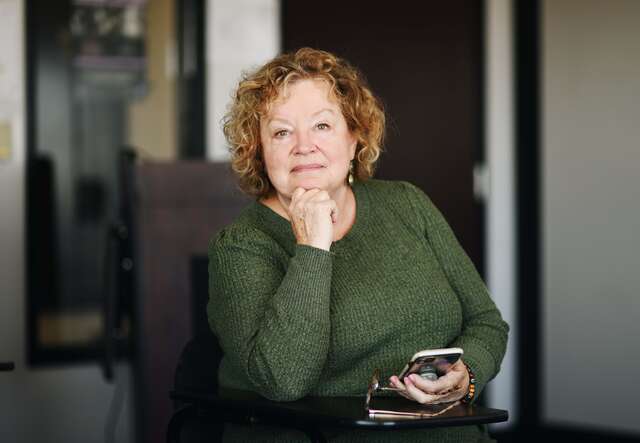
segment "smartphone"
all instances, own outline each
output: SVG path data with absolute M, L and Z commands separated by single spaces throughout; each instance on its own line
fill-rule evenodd
M 402 370 L 398 378 L 402 381 L 407 376 L 411 374 L 416 373 L 425 378 L 431 380 L 435 380 L 446 373 L 458 360 L 463 354 L 462 348 L 445 348 L 441 349 L 424 350 L 416 353 Z

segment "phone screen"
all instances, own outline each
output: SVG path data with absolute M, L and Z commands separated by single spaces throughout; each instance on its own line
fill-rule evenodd
M 460 357 L 460 353 L 451 353 L 453 354 L 448 354 L 433 356 L 425 356 L 419 357 L 409 364 L 407 371 L 401 376 L 403 377 L 413 373 L 416 373 L 425 378 L 434 380 L 445 374 Z

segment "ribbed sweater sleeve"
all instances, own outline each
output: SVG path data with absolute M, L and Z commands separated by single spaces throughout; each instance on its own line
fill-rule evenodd
M 285 271 L 274 256 L 274 241 L 253 229 L 231 230 L 222 231 L 210 244 L 209 252 L 210 298 L 207 310 L 210 325 L 214 332 L 225 331 L 218 335 L 223 350 L 230 363 L 257 392 L 270 399 L 284 401 L 302 398 L 316 385 L 327 356 L 330 340 L 330 294 L 332 270 L 332 258 L 329 252 L 312 247 L 297 245 Z
M 477 270 L 457 240 L 452 230 L 440 212 L 426 195 L 418 188 L 405 182 L 406 191 L 416 212 L 425 224 L 425 234 L 462 306 L 463 320 L 463 331 L 449 346 L 460 347 L 464 350 L 463 360 L 473 371 L 478 381 L 476 387 L 477 398 L 487 382 L 494 378 L 498 372 L 505 352 L 509 328 L 502 318 Z

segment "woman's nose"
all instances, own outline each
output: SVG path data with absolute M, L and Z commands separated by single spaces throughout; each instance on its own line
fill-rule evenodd
M 307 131 L 299 131 L 296 138 L 295 153 L 298 154 L 307 154 L 315 151 L 316 147 L 312 137 Z

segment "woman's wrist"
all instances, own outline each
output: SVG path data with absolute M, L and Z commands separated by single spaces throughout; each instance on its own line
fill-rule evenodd
M 464 403 L 471 403 L 474 399 L 476 395 L 476 379 L 475 375 L 469 366 L 465 362 L 465 366 L 469 377 L 469 381 L 467 391 L 465 395 L 461 400 Z
M 299 240 L 297 239 L 296 243 L 299 245 L 303 246 L 307 246 L 328 251 L 330 251 L 330 248 L 332 243 L 331 241 L 313 240 Z

